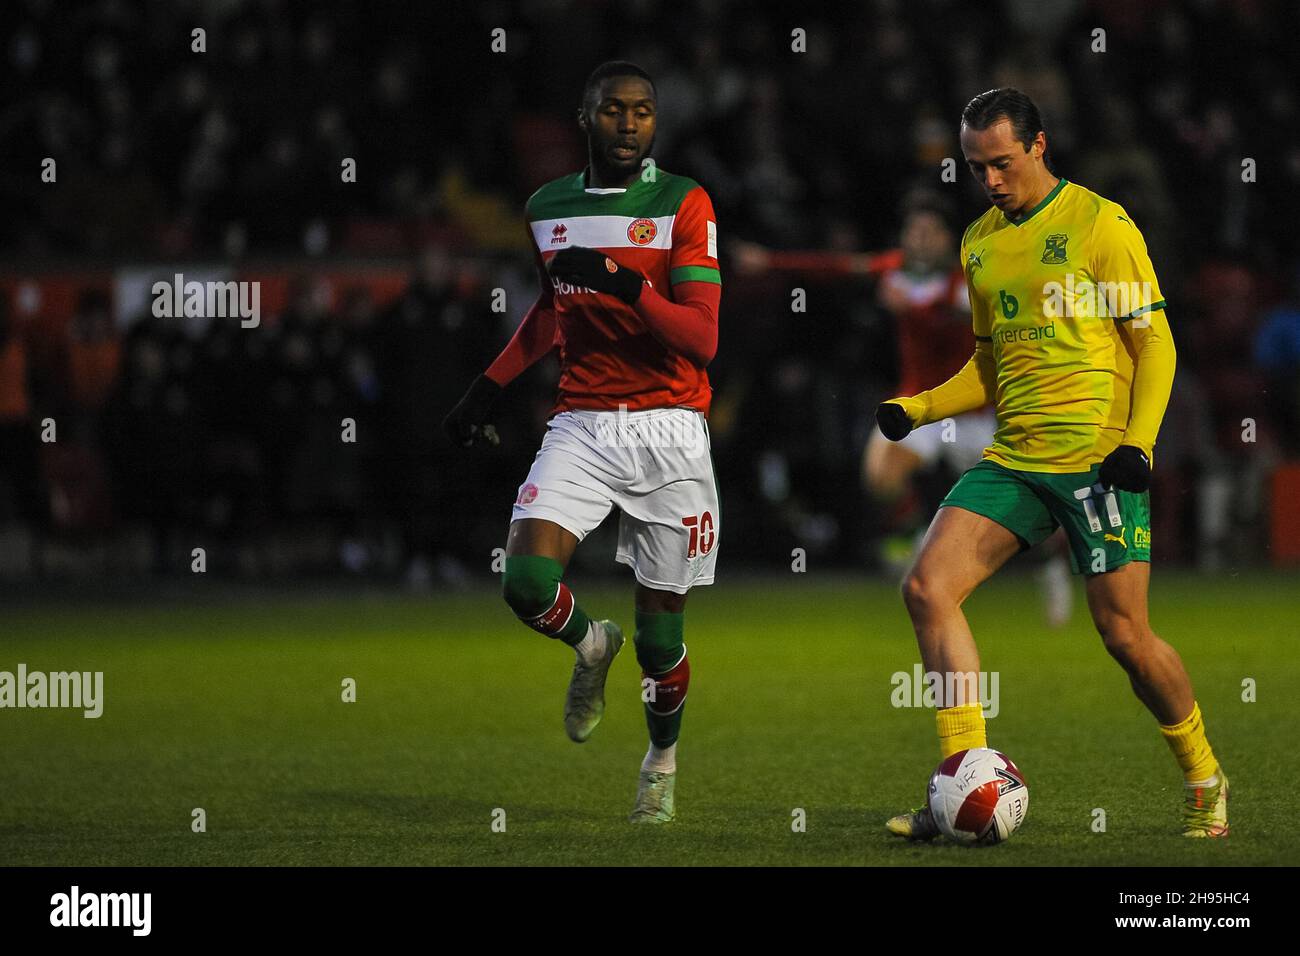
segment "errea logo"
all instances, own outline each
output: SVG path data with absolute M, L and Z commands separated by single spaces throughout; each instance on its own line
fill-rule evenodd
M 552 245 L 566 243 L 568 238 L 566 238 L 567 228 L 563 223 L 558 223 L 552 230 L 552 237 L 550 241 Z

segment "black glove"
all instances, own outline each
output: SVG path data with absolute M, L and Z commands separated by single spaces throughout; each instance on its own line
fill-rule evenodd
M 909 417 L 901 405 L 893 402 L 886 402 L 879 405 L 876 415 L 878 426 L 886 438 L 892 441 L 900 441 L 908 435 L 913 427 Z
M 1150 485 L 1151 470 L 1148 456 L 1137 447 L 1130 445 L 1121 445 L 1115 449 L 1102 461 L 1098 475 L 1099 483 L 1105 486 L 1111 486 L 1126 491 L 1137 493 L 1146 492 Z
M 499 438 L 494 425 L 488 422 L 493 416 L 493 407 L 503 388 L 481 373 L 473 382 L 464 396 L 443 420 L 443 426 L 453 443 L 466 447 L 479 443 L 486 443 L 494 446 L 499 445 Z
M 553 257 L 548 264 L 548 271 L 553 277 L 572 284 L 616 296 L 629 305 L 634 304 L 641 294 L 644 279 L 632 269 L 620 266 L 598 250 L 582 247 L 570 247 L 562 250 Z

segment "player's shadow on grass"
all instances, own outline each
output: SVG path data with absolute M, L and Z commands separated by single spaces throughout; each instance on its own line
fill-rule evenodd
M 899 838 L 886 830 L 886 820 L 909 808 L 898 805 L 865 807 L 855 806 L 824 808 L 817 811 L 817 827 L 824 833 L 828 831 L 842 836 L 846 843 L 888 852 L 897 851 L 905 855 L 913 855 L 918 849 L 924 849 L 932 845 L 942 845 L 942 841 L 914 842 Z

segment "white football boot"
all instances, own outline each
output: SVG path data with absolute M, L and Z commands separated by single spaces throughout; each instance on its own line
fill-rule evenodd
M 624 642 L 624 636 L 620 628 L 610 620 L 593 622 L 593 626 L 603 630 L 605 639 L 605 654 L 597 661 L 588 663 L 578 656 L 566 695 L 564 715 L 565 730 L 572 741 L 582 743 L 588 739 L 602 719 L 605 707 L 604 690 L 608 671 Z
M 640 770 L 635 807 L 629 817 L 630 822 L 658 824 L 671 822 L 675 818 L 674 793 L 676 773 Z

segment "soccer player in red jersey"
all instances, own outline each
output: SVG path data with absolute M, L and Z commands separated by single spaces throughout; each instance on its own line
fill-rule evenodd
M 712 583 L 720 531 L 718 499 L 706 422 L 712 392 L 705 369 L 716 353 L 720 292 L 715 215 L 708 194 L 692 179 L 663 172 L 649 159 L 656 128 L 656 92 L 651 78 L 635 64 L 612 60 L 593 71 L 584 88 L 577 121 L 588 138 L 589 166 L 540 187 L 525 208 L 543 290 L 507 346 L 446 418 L 446 429 L 458 443 L 497 442 L 491 408 L 503 388 L 540 358 L 558 349 L 561 370 L 556 403 L 546 436 L 515 502 L 507 540 L 503 595 L 523 623 L 574 648 L 576 660 L 565 703 L 564 726 L 574 742 L 586 741 L 603 716 L 606 675 L 625 638 L 615 623 L 590 619 L 562 579 L 577 544 L 617 506 L 621 512 L 616 560 L 631 567 L 636 578 L 634 646 L 642 671 L 642 695 L 651 744 L 642 763 L 632 822 L 667 823 L 675 816 L 676 747 L 690 675 L 682 618 L 689 588 Z

